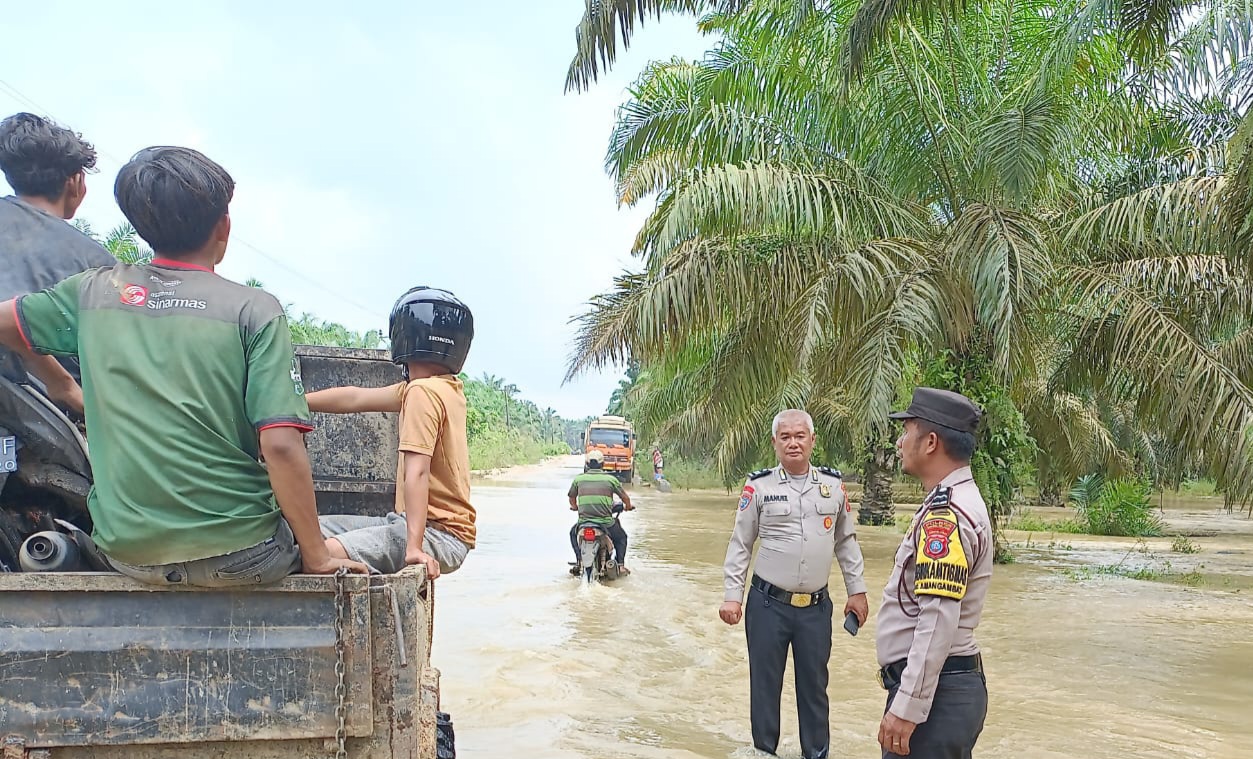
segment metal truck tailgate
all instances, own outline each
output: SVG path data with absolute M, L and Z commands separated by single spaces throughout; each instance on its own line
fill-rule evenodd
M 91 746 L 333 737 L 336 732 L 336 578 L 296 575 L 275 586 L 241 589 L 155 588 L 112 573 L 51 574 L 0 574 L 0 732 L 24 736 L 27 747 Z M 372 697 L 371 608 L 366 576 L 344 578 L 349 613 L 343 633 L 348 736 L 367 736 L 373 731 Z

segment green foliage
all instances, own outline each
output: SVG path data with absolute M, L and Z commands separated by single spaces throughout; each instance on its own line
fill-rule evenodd
M 977 446 L 970 465 L 995 525 L 1008 515 L 1020 488 L 1030 479 L 1037 447 L 1029 433 L 1023 416 L 1018 410 L 1005 387 L 998 381 L 991 366 L 988 352 L 979 352 L 960 357 L 947 349 L 925 367 L 921 381 L 923 385 L 951 390 L 967 396 L 985 411 L 977 438 Z M 997 555 L 1003 556 L 1002 541 L 997 535 Z
M 1082 479 L 1071 495 L 1080 520 L 1085 527 L 1085 531 L 1095 535 L 1141 537 L 1162 535 L 1163 523 L 1151 503 L 1152 485 L 1146 478 L 1121 478 L 1106 481 L 1095 474 Z
M 87 235 L 101 244 L 114 258 L 123 263 L 130 264 L 142 264 L 151 261 L 154 255 L 152 251 L 142 242 L 133 226 L 126 221 L 115 227 L 103 238 L 96 234 L 88 220 L 74 220 L 74 226 Z
M 638 362 L 630 361 L 624 378 L 620 381 L 618 387 L 612 392 L 605 414 L 627 417 L 633 417 L 633 404 L 631 400 L 632 393 L 635 389 L 640 373 L 640 367 Z
M 480 428 L 476 434 L 471 435 L 469 442 L 470 469 L 479 471 L 535 463 L 546 457 L 569 454 L 569 448 L 562 443 L 544 442 L 521 430 L 515 429 L 506 429 L 502 426 L 497 425 L 484 428 Z
M 582 431 L 582 421 L 562 419 L 552 408 L 541 409 L 533 402 L 518 397 L 518 388 L 497 376 L 485 374 L 477 380 L 462 375 L 467 401 L 467 422 L 472 470 L 492 469 L 535 462 L 547 456 L 568 455 L 577 444 L 578 433 Z
M 690 453 L 708 455 L 727 477 L 768 456 L 763 431 L 774 411 L 802 405 L 814 415 L 827 454 L 872 464 L 901 380 L 942 354 L 953 376 L 935 384 L 968 390 L 989 412 L 975 471 L 993 509 L 1003 512 L 1023 484 L 1033 480 L 1051 504 L 1078 474 L 1093 471 L 1204 474 L 1238 497 L 1253 494 L 1253 441 L 1244 434 L 1253 415 L 1253 289 L 1248 283 L 1253 236 L 1253 122 L 1248 113 L 1253 67 L 1253 13 L 1247 3 L 1168 4 L 1146 15 L 1052 0 L 993 0 L 978 4 L 815 3 L 810 0 L 609 0 L 586 4 L 570 86 L 589 87 L 645 20 L 667 10 L 699 15 L 713 42 L 701 61 L 663 60 L 646 65 L 620 110 L 605 160 L 622 204 L 657 200 L 633 247 L 641 262 L 591 302 L 583 317 L 571 373 L 633 358 L 644 369 L 631 398 L 650 428 Z
M 1073 518 L 1055 519 L 1046 519 L 1033 512 L 1021 511 L 1011 515 L 1008 521 L 1003 524 L 1005 529 L 1036 533 L 1083 534 L 1085 530 L 1086 525 Z
M 376 349 L 384 346 L 383 333 L 379 330 L 372 330 L 362 333 L 351 331 L 341 324 L 323 321 L 307 313 L 303 313 L 299 318 L 292 318 L 289 305 L 287 310 L 293 343 L 299 344 L 351 348 Z M 260 282 L 253 286 L 261 287 Z
M 1201 549 L 1199 545 L 1186 536 L 1182 535 L 1173 538 L 1171 546 L 1172 553 L 1186 554 L 1190 555 L 1199 553 Z
M 1198 480 L 1189 480 L 1181 483 L 1179 491 L 1182 495 L 1190 497 L 1211 497 L 1217 495 L 1217 485 L 1213 480 L 1207 479 L 1200 479 Z
M 676 490 L 701 490 L 714 489 L 725 490 L 729 487 L 725 479 L 709 461 L 698 458 L 690 458 L 677 453 L 666 453 L 663 448 L 664 460 L 664 476 Z M 637 449 L 635 463 L 637 473 L 646 480 L 651 479 L 653 470 L 651 447 Z

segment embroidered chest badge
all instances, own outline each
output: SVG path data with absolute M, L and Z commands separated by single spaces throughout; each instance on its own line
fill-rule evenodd
M 830 516 L 826 516 L 823 522 L 824 529 L 829 530 L 833 527 L 833 518 Z

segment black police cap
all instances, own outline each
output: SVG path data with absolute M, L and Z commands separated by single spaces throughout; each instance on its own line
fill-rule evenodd
M 945 390 L 926 387 L 919 387 L 914 390 L 911 403 L 905 411 L 889 414 L 890 418 L 898 420 L 917 418 L 955 430 L 972 434 L 976 433 L 982 412 L 976 404 L 963 395 Z

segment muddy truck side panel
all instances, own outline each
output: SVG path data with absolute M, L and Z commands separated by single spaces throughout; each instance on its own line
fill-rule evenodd
M 439 673 L 430 666 L 433 591 L 420 567 L 396 575 L 329 577 L 297 575 L 273 586 L 236 589 L 150 587 L 111 573 L 0 573 L 0 756 L 4 759 L 132 759 L 234 757 L 281 759 L 335 756 L 341 733 L 348 757 L 435 758 Z M 393 507 L 396 458 L 396 415 L 318 416 L 307 440 L 321 513 L 384 514 Z M 299 347 L 300 373 L 306 392 L 338 385 L 380 386 L 401 380 L 386 352 Z

